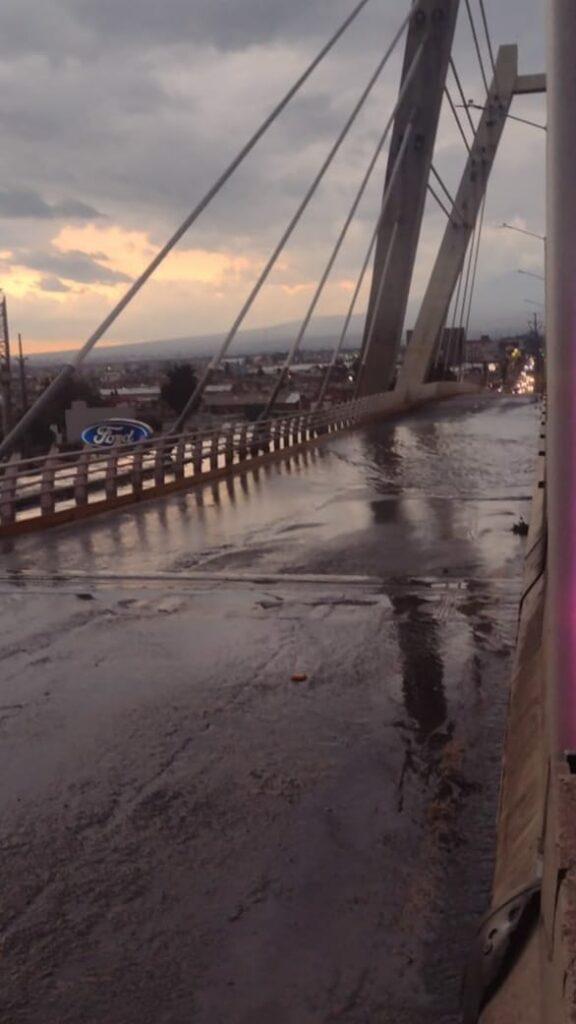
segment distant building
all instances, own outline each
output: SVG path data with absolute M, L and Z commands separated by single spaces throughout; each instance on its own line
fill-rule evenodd
M 89 407 L 85 401 L 76 400 L 65 413 L 66 441 L 70 444 L 80 443 L 82 432 L 88 427 L 99 423 L 111 418 L 121 418 L 132 419 L 136 417 L 136 410 L 132 405 L 122 404 L 105 407 Z
M 138 409 L 157 409 L 161 399 L 161 389 L 159 385 L 124 385 L 122 386 L 101 388 L 100 392 L 103 398 L 110 402 L 113 406 L 125 403 L 131 403 Z
M 483 335 L 480 339 L 468 340 L 466 343 L 466 363 L 470 365 L 481 365 L 496 362 L 500 357 L 500 353 L 499 342 L 490 338 L 489 336 Z
M 240 393 L 234 393 L 232 388 L 225 390 L 218 387 L 214 388 L 207 388 L 204 394 L 202 408 L 204 412 L 214 416 L 223 416 L 241 418 L 246 415 L 247 410 L 256 407 L 265 407 L 269 397 L 269 392 L 255 391 L 248 391 Z M 309 408 L 309 401 L 297 391 L 281 392 L 275 403 L 274 409 L 276 414 L 292 413 Z

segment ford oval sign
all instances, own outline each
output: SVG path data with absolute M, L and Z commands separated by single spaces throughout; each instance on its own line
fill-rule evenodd
M 127 419 L 109 419 L 98 424 L 85 428 L 81 435 L 83 443 L 95 448 L 104 449 L 119 445 L 128 445 L 149 439 L 153 433 L 152 428 L 143 422 Z

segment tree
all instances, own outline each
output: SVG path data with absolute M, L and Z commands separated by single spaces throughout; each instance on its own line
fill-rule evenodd
M 260 404 L 254 403 L 246 406 L 245 411 L 245 417 L 251 422 L 257 422 L 262 414 L 264 413 L 266 407 L 264 404 Z
M 161 389 L 161 399 L 178 415 L 182 412 L 197 386 L 197 378 L 194 370 L 188 363 L 172 366 L 168 371 L 166 380 Z
M 54 441 L 54 435 L 50 428 L 53 424 L 62 430 L 65 425 L 65 413 L 75 401 L 85 401 L 89 407 L 101 407 L 105 404 L 98 389 L 92 381 L 84 377 L 76 375 L 66 381 L 59 392 L 29 429 L 24 447 L 27 452 L 30 448 L 50 448 Z M 44 383 L 47 387 L 51 380 L 47 379 Z

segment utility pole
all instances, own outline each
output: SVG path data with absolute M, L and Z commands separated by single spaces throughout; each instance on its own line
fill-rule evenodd
M 0 392 L 2 403 L 2 429 L 4 438 L 12 427 L 11 376 L 10 343 L 6 296 L 2 292 L 0 300 Z
M 19 332 L 18 337 L 19 365 L 21 400 L 21 414 L 24 415 L 28 408 L 28 398 L 25 361 L 22 344 L 22 336 Z

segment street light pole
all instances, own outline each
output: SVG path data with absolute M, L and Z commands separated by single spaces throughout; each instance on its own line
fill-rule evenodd
M 547 303 L 548 366 L 547 493 L 548 549 L 547 565 L 548 597 L 547 677 L 551 690 L 558 756 L 576 749 L 576 306 L 574 284 L 576 277 L 576 189 L 573 184 L 576 164 L 576 134 L 574 130 L 574 112 L 576 108 L 576 5 L 573 0 L 548 0 L 548 93 L 549 111 L 547 196 L 548 216 Z

